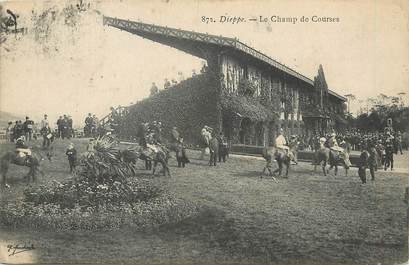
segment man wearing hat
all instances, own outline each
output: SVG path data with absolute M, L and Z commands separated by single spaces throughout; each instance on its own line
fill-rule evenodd
M 88 115 L 85 120 L 85 124 L 84 133 L 86 137 L 90 137 L 91 135 L 93 121 L 92 114 L 90 113 L 88 113 Z
M 47 113 L 46 115 L 45 113 L 44 118 L 41 122 L 40 127 L 41 127 L 40 132 L 43 137 L 43 141 L 42 148 L 49 147 L 51 140 L 52 136 L 51 132 L 51 128 L 50 128 L 48 119 L 47 118 Z
M 287 151 L 289 150 L 289 147 L 287 146 L 287 142 L 284 136 L 283 135 L 283 130 L 282 127 L 279 131 L 278 135 L 275 140 L 276 147 Z
M 391 168 L 391 172 L 393 170 L 393 166 L 394 158 L 393 159 L 394 152 L 393 143 L 392 145 L 392 140 L 388 139 L 387 138 L 385 145 L 385 159 L 384 170 L 386 171 L 389 166 Z
M 33 121 L 28 118 L 30 117 L 26 117 L 26 119 L 24 123 L 23 122 L 23 127 L 25 132 L 26 138 L 29 141 L 31 141 L 32 137 L 34 123 Z

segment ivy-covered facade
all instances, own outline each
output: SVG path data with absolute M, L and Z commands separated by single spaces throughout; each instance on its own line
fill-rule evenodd
M 208 67 L 206 73 L 185 82 L 140 102 L 131 108 L 127 124 L 136 124 L 141 121 L 158 120 L 165 124 L 165 131 L 176 125 L 188 141 L 194 143 L 199 141 L 200 131 L 204 125 L 212 126 L 217 132 L 222 131 L 228 138 L 232 144 L 238 144 L 262 146 L 273 144 L 278 131 L 282 128 L 286 135 L 304 135 L 329 132 L 335 130 L 342 130 L 345 122 L 344 118 L 345 98 L 328 89 L 323 69 L 320 64 L 316 77 L 312 80 L 235 39 L 131 21 L 104 17 L 104 24 L 180 50 L 206 60 Z

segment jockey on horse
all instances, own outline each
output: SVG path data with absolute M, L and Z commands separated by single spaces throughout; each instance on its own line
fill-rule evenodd
M 275 143 L 277 150 L 282 151 L 290 158 L 290 160 L 295 162 L 296 163 L 294 154 L 293 152 L 287 144 L 287 142 L 284 136 L 283 135 L 283 129 L 281 128 L 279 132 L 279 134 L 275 140 Z
M 25 138 L 24 136 L 20 136 L 16 141 L 16 153 L 18 158 L 23 159 L 24 157 L 24 164 L 28 164 L 27 165 L 31 162 L 32 158 L 32 154 L 31 150 L 25 143 Z
M 350 167 L 351 165 L 351 163 L 349 159 L 349 154 L 348 149 L 346 145 L 346 142 L 342 142 L 345 148 L 342 147 L 338 145 L 336 138 L 336 134 L 334 133 L 333 132 L 330 136 L 330 137 L 328 140 L 328 147 L 332 150 L 338 152 L 339 154 L 344 156 L 345 166 Z
M 334 133 L 332 133 L 328 140 L 324 137 L 319 138 L 319 147 L 315 154 L 314 163 L 313 161 L 314 167 L 315 172 L 317 164 L 321 164 L 325 176 L 327 173 L 326 165 L 329 164 L 331 169 L 335 167 L 335 175 L 337 174 L 338 168 L 337 169 L 338 163 L 344 163 L 344 167 L 346 171 L 346 175 L 351 164 L 349 160 L 349 155 L 347 151 L 349 149 L 343 150 L 345 149 L 339 146 L 335 137 L 337 135 Z

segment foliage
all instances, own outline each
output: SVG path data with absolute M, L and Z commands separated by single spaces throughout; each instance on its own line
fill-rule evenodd
M 265 108 L 270 112 L 270 117 L 273 121 L 274 120 L 278 119 L 279 114 L 281 110 L 281 103 L 279 91 L 276 89 L 270 89 L 270 88 L 267 82 L 263 79 L 261 85 L 261 99 L 260 101 Z
M 253 81 L 250 80 L 246 78 L 242 78 L 239 83 L 238 90 L 239 95 L 252 97 L 257 89 L 256 86 Z
M 216 76 L 209 73 L 197 75 L 189 79 L 185 80 L 166 90 L 162 90 L 157 94 L 141 101 L 130 107 L 130 113 L 125 117 L 121 127 L 121 137 L 131 139 L 137 135 L 139 125 L 143 122 L 161 121 L 163 126 L 163 133 L 165 138 L 170 138 L 170 134 L 172 127 L 177 126 L 178 130 L 185 140 L 185 142 L 198 144 L 200 140 L 200 130 L 206 125 L 217 129 L 219 124 L 218 93 L 220 84 Z
M 37 205 L 31 202 L 14 203 L 10 202 L 3 204 L 0 210 L 0 223 L 10 227 L 19 227 L 39 229 L 68 230 L 113 230 L 125 227 L 130 227 L 138 230 L 155 228 L 166 223 L 175 223 L 191 216 L 197 215 L 199 210 L 196 205 L 169 195 L 164 194 L 148 201 L 144 201 L 128 204 L 123 202 L 118 205 L 106 204 L 96 209 L 92 207 L 84 207 L 76 203 L 73 208 L 62 208 L 57 204 L 50 203 Z
M 24 193 L 26 202 L 34 202 L 36 205 L 41 204 L 53 203 L 58 205 L 62 208 L 72 208 L 78 204 L 82 207 L 91 207 L 98 208 L 102 205 L 108 204 L 117 205 L 124 203 L 130 203 L 149 200 L 160 195 L 162 190 L 154 186 L 149 182 L 145 182 L 141 180 L 131 180 L 127 177 L 133 175 L 135 169 L 130 165 L 122 161 L 120 151 L 117 147 L 117 143 L 115 139 L 105 136 L 94 141 L 93 150 L 86 153 L 81 157 L 80 162 L 81 166 L 77 176 L 71 180 L 64 183 L 55 182 L 53 185 L 40 186 L 37 188 L 29 188 Z
M 242 116 L 254 121 L 265 121 L 271 119 L 271 115 L 267 109 L 256 99 L 251 97 L 246 97 L 242 96 L 232 95 L 223 94 L 221 101 L 221 103 L 223 110 L 228 112 L 237 113 Z
M 382 131 L 387 125 L 387 119 L 392 117 L 393 123 L 393 127 L 395 131 L 409 131 L 409 107 L 399 107 L 395 105 L 390 106 L 382 105 L 377 106 L 373 107 L 371 113 L 364 113 L 360 115 L 356 118 L 356 125 L 358 129 L 365 131 Z
M 104 205 L 120 205 L 124 203 L 130 204 L 135 202 L 148 201 L 159 196 L 164 190 L 154 185 L 149 181 L 136 179 L 124 182 L 114 181 L 111 185 L 110 183 L 100 184 L 89 182 L 86 178 L 81 178 L 65 183 L 53 182 L 52 184 L 44 185 L 34 188 L 29 188 L 24 191 L 25 198 L 24 201 L 34 203 L 34 205 L 47 204 L 51 203 L 57 205 L 61 208 L 74 208 L 76 204 L 83 208 L 91 207 L 98 208 Z

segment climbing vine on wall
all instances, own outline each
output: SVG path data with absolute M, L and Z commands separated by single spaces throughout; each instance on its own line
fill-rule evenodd
M 253 96 L 257 89 L 257 88 L 253 81 L 244 78 L 240 80 L 238 89 L 239 95 L 246 96 Z

